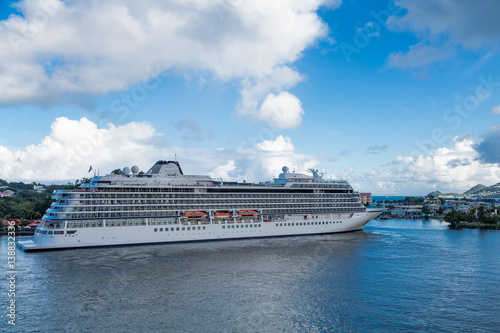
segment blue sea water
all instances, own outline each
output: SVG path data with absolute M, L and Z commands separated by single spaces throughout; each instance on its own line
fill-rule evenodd
M 16 309 L 16 327 L 10 327 L 4 314 L 0 331 L 35 332 L 349 332 L 500 332 L 500 231 L 449 230 L 444 222 L 432 220 L 373 220 L 360 232 L 315 236 L 127 247 L 84 249 L 54 252 L 30 253 L 17 252 Z M 6 312 L 8 285 L 2 277 L 1 292 L 2 311 Z M 6 238 L 0 240 L 2 259 L 7 252 Z
M 373 202 L 377 201 L 381 202 L 385 201 L 387 202 L 399 200 L 403 200 L 407 197 L 412 197 L 410 196 L 372 196 L 372 200 Z M 411 196 L 414 197 L 420 197 L 418 196 Z

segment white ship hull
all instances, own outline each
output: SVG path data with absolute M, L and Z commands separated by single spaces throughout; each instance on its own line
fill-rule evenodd
M 223 220 L 213 220 L 206 224 L 196 224 L 189 222 L 165 225 L 149 225 L 71 229 L 63 230 L 62 234 L 53 234 L 49 228 L 45 233 L 37 232 L 31 241 L 18 241 L 18 247 L 26 252 L 75 248 L 168 243 L 195 241 L 207 241 L 252 238 L 275 237 L 323 234 L 348 232 L 360 230 L 371 220 L 380 214 L 382 210 L 374 209 L 363 212 L 343 214 L 301 215 L 290 215 L 279 221 L 264 221 L 258 218 L 248 219 L 244 222 L 238 223 L 231 219 Z

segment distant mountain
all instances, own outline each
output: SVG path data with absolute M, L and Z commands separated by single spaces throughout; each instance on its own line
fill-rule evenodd
M 486 186 L 468 195 L 474 196 L 483 197 L 500 197 L 500 183 L 497 183 L 497 184 L 487 187 Z M 478 185 L 469 190 L 470 191 L 471 191 L 475 188 L 483 185 Z
M 486 186 L 482 184 L 478 184 L 462 194 L 458 193 L 443 193 L 439 191 L 434 191 L 426 195 L 428 196 L 432 196 L 436 198 L 441 197 L 455 197 L 455 198 L 472 196 L 475 197 L 481 197 L 500 198 L 500 182 L 496 184 L 491 186 Z
M 481 191 L 486 188 L 487 188 L 487 186 L 480 184 L 478 184 L 467 191 L 463 193 L 464 195 L 469 196 L 477 193 Z
M 443 197 L 462 197 L 465 195 L 458 193 L 443 193 L 439 191 L 434 191 L 426 195 L 429 196 L 433 196 L 434 198 Z
M 438 191 L 434 191 L 426 195 L 428 196 L 432 196 L 436 198 L 443 195 L 442 192 Z

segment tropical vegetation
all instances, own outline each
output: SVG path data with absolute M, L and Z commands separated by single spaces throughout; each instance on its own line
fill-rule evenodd
M 40 219 L 54 200 L 51 199 L 51 194 L 54 190 L 61 189 L 69 189 L 78 187 L 83 183 L 91 182 L 89 178 L 83 178 L 72 183 L 68 183 L 64 185 L 43 185 L 35 182 L 27 184 L 20 182 L 10 182 L 0 179 L 0 192 L 5 192 L 9 190 L 15 193 L 13 196 L 8 196 L 0 197 L 0 219 L 17 219 L 22 220 L 21 225 L 26 225 L 29 220 Z M 43 189 L 39 191 L 34 190 L 34 186 L 43 186 Z
M 493 206 L 491 211 L 485 206 L 482 205 L 477 208 L 473 208 L 467 213 L 462 212 L 454 210 L 445 215 L 444 220 L 450 224 L 450 228 L 456 229 L 463 228 L 490 229 L 500 229 L 500 215 L 493 215 L 492 212 L 497 208 Z

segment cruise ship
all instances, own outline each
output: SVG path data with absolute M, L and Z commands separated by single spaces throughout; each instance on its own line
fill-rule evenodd
M 24 251 L 35 251 L 91 247 L 166 243 L 306 235 L 336 233 L 362 230 L 366 223 L 381 213 L 382 209 L 366 209 L 360 202 L 359 194 L 344 180 L 326 180 L 313 168 L 310 175 L 292 172 L 284 166 L 281 174 L 271 182 L 259 183 L 229 182 L 203 175 L 185 175 L 177 161 L 157 161 L 147 173 L 140 173 L 137 166 L 124 168 L 123 173 L 93 177 L 90 183 L 82 184 L 78 189 L 54 191 L 51 197 L 55 200 L 45 214 L 32 239 L 18 242 L 18 247 Z

